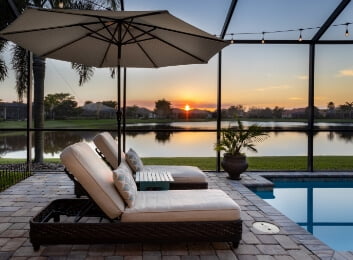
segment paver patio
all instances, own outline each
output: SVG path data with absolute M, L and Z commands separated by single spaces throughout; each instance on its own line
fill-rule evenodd
M 139 259 L 191 260 L 198 259 L 257 259 L 261 260 L 282 259 L 353 259 L 353 252 L 336 252 L 327 246 L 258 197 L 240 182 L 227 179 L 225 173 L 207 173 L 210 188 L 219 188 L 223 190 L 242 207 L 243 237 L 238 249 L 234 249 L 227 243 L 204 243 L 153 244 L 145 243 L 132 244 L 88 245 L 59 245 L 41 246 L 40 251 L 34 252 L 28 238 L 29 220 L 52 200 L 60 198 L 74 198 L 73 184 L 64 173 L 47 173 L 36 173 L 31 177 L 0 193 L 0 259 L 107 259 L 111 260 L 120 259 L 132 260 Z M 251 227 L 254 221 L 265 221 L 275 224 L 280 228 L 280 232 L 272 235 L 259 232 Z M 258 183 L 264 179 L 256 173 L 247 173 L 243 178 L 242 182 L 247 184 Z

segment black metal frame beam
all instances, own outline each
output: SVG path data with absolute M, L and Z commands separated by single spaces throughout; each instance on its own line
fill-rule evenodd
M 27 51 L 27 68 L 28 72 L 27 79 L 27 113 L 26 134 L 26 155 L 27 171 L 31 173 L 32 165 L 32 134 L 30 130 L 32 127 L 32 79 L 33 61 L 33 57 L 31 52 Z M 9 0 L 7 1 L 14 15 L 17 17 L 21 14 L 20 13 L 13 0 Z
M 314 36 L 311 41 L 315 44 L 316 43 L 317 43 L 322 36 L 332 24 L 345 8 L 351 1 L 352 0 L 342 0 L 340 4 L 337 7 L 331 14 L 329 17 L 320 28 L 319 30 Z
M 315 81 L 314 83 L 315 75 L 315 44 L 353 44 L 352 40 L 345 41 L 333 40 L 329 40 L 319 41 L 322 36 L 337 18 L 351 1 L 352 0 L 342 0 L 336 8 L 331 14 L 311 40 L 305 40 L 301 41 L 297 40 L 265 40 L 265 44 L 300 44 L 309 45 L 309 65 L 308 100 L 308 107 L 309 107 L 307 132 L 308 136 L 307 169 L 309 171 L 314 171 L 314 167 L 313 160 L 314 156 L 313 151 L 314 122 L 315 118 L 314 111 L 314 89 Z M 229 11 L 221 35 L 222 39 L 226 35 L 228 27 L 234 11 L 235 5 L 233 0 L 231 7 L 233 7 L 232 12 Z M 248 40 L 234 40 L 234 44 L 263 44 L 262 40 Z M 217 134 L 217 143 L 219 140 L 219 131 L 218 124 L 220 124 L 221 116 L 220 105 L 221 101 L 220 96 L 218 101 Z M 218 90 L 219 96 L 221 92 L 221 53 L 219 55 L 219 67 L 218 82 L 219 80 Z M 219 161 L 220 163 L 220 157 L 218 153 L 217 158 L 217 170 L 220 170 Z
M 222 90 L 222 58 L 222 52 L 220 51 L 218 55 L 218 77 L 217 81 L 218 85 L 217 90 L 217 143 L 221 142 L 220 141 L 221 121 L 221 116 Z M 225 36 L 234 13 L 238 0 L 232 0 L 222 29 L 220 36 L 223 40 Z M 217 160 L 216 171 L 220 171 L 221 167 L 220 152 L 217 152 Z
M 237 5 L 238 0 L 232 0 L 232 1 L 228 10 L 227 16 L 224 23 L 220 36 L 221 39 L 225 39 L 224 38 L 227 32 L 229 25 L 234 13 L 236 5 Z
M 315 94 L 314 95 L 315 87 L 315 46 L 323 35 L 350 2 L 352 0 L 342 0 L 336 8 L 331 14 L 311 40 L 309 47 L 309 68 L 308 91 L 308 140 L 307 163 L 307 170 L 312 172 L 314 169 L 314 131 L 313 133 L 314 128 L 315 114 L 314 115 L 315 107 L 315 100 L 314 102 Z
M 315 82 L 314 84 L 315 74 L 315 44 L 313 43 L 309 45 L 309 66 L 308 87 L 308 141 L 308 146 L 307 144 L 308 149 L 307 154 L 308 158 L 307 159 L 307 170 L 312 172 L 314 169 L 313 156 L 314 158 L 313 147 L 313 139 L 314 135 L 313 133 L 315 116 L 314 118 L 314 93 L 315 87 L 314 89 Z

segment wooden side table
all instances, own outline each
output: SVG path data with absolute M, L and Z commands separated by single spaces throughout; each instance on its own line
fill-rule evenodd
M 137 171 L 135 177 L 136 183 L 139 183 L 140 190 L 142 191 L 152 189 L 165 190 L 169 190 L 169 184 L 174 181 L 173 177 L 171 175 L 168 171 Z

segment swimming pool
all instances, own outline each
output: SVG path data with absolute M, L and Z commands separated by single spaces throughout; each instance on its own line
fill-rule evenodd
M 275 185 L 272 191 L 253 191 L 275 208 L 294 221 L 332 248 L 339 251 L 353 251 L 353 180 L 327 180 L 329 181 L 303 179 L 302 181 L 294 181 L 288 180 L 272 179 Z

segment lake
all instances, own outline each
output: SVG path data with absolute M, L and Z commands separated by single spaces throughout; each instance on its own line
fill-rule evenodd
M 178 122 L 165 125 L 155 124 L 140 124 L 128 125 L 128 129 L 135 129 L 146 128 L 151 129 L 147 132 L 132 132 L 127 134 L 126 141 L 126 148 L 132 147 L 143 157 L 214 157 L 217 153 L 212 149 L 216 140 L 216 132 L 196 132 L 195 130 L 212 130 L 216 128 L 216 121 L 209 122 Z M 306 133 L 300 132 L 271 132 L 269 138 L 256 146 L 258 153 L 247 151 L 248 156 L 307 156 L 307 137 Z M 351 132 L 319 132 L 314 137 L 314 155 L 353 155 L 353 131 Z M 58 158 L 62 149 L 73 143 L 81 141 L 89 143 L 94 148 L 92 140 L 99 131 L 52 131 L 50 132 L 45 132 L 44 141 L 45 142 L 44 155 L 45 158 Z M 8 132 L 0 131 L 0 158 L 26 158 L 26 137 L 24 132 Z M 297 129 L 305 126 L 305 123 L 299 122 L 258 122 L 262 127 L 275 128 Z M 353 127 L 353 124 L 335 124 L 321 123 L 316 125 L 322 128 L 333 127 Z M 164 132 L 160 132 L 154 131 L 155 128 L 171 130 Z M 173 129 L 181 130 L 194 130 L 192 132 L 183 132 L 173 131 Z M 230 122 L 222 122 L 222 127 L 227 127 Z M 244 121 L 244 125 L 247 126 L 255 122 L 250 122 Z M 117 133 L 112 133 L 115 137 Z

